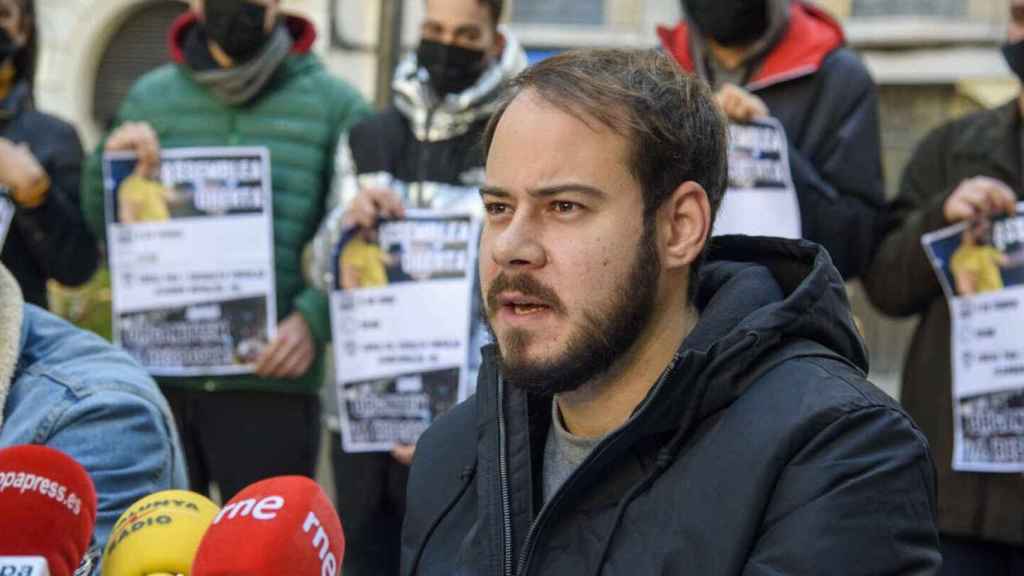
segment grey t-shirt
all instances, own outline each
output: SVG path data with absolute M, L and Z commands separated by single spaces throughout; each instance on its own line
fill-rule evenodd
M 543 499 L 546 504 L 561 486 L 589 455 L 593 450 L 606 436 L 594 438 L 586 438 L 575 436 L 566 430 L 559 412 L 557 401 L 552 400 L 552 424 L 549 429 L 545 443 L 542 467 L 543 483 Z

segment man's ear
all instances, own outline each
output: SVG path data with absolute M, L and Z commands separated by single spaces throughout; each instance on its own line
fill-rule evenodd
M 658 225 L 662 264 L 665 269 L 676 269 L 692 265 L 702 253 L 711 233 L 711 210 L 707 192 L 698 182 L 688 181 L 679 185 L 658 209 L 656 217 Z
M 495 30 L 495 40 L 492 49 L 491 55 L 495 62 L 500 61 L 505 49 L 507 41 L 505 34 L 499 30 Z

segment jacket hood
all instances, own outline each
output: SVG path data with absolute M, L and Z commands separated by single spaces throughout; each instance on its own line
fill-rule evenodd
M 200 24 L 197 12 L 190 10 L 179 16 L 171 26 L 168 36 L 170 54 L 172 61 L 178 64 L 185 64 L 184 43 L 189 31 Z M 314 24 L 301 16 L 285 14 L 282 18 L 289 33 L 292 37 L 293 43 L 291 51 L 296 54 L 309 53 L 317 36 Z
M 701 318 L 680 347 L 681 358 L 690 353 L 704 365 L 697 378 L 711 388 L 701 412 L 706 415 L 716 411 L 735 398 L 759 374 L 790 357 L 807 355 L 809 348 L 824 349 L 866 374 L 869 368 L 866 348 L 853 320 L 844 283 L 824 247 L 808 242 L 755 237 L 729 236 L 713 239 L 708 260 L 700 275 L 696 304 Z M 721 389 L 720 383 L 728 383 L 729 389 Z
M 426 72 L 419 67 L 415 51 L 409 53 L 398 66 L 393 79 L 394 105 L 409 121 L 416 138 L 421 141 L 433 141 L 450 139 L 468 132 L 474 123 L 491 115 L 499 107 L 502 90 L 506 83 L 527 67 L 528 63 L 525 51 L 512 33 L 506 27 L 498 27 L 505 39 L 505 47 L 500 58 L 485 71 L 474 85 L 459 94 L 451 94 L 440 100 L 434 94 L 426 78 Z
M 810 242 L 746 236 L 724 236 L 713 238 L 708 258 L 700 272 L 695 304 L 700 314 L 697 324 L 681 345 L 675 359 L 638 409 L 647 412 L 641 419 L 641 436 L 695 425 L 727 407 L 764 373 L 787 360 L 804 356 L 827 356 L 840 359 L 865 374 L 868 370 L 867 352 L 853 321 L 844 283 L 825 249 Z
M 754 90 L 812 74 L 818 70 L 827 56 L 845 43 L 845 36 L 839 23 L 822 9 L 799 0 L 792 0 L 788 10 L 788 23 L 785 30 L 773 44 L 766 47 L 766 53 L 750 76 L 747 87 Z M 657 32 L 663 49 L 674 57 L 683 69 L 691 73 L 700 73 L 704 67 L 700 59 L 705 51 L 705 40 L 690 22 L 684 21 L 673 28 L 658 27 Z
M 14 277 L 4 266 L 0 264 L 0 429 L 3 425 L 3 417 L 6 401 L 18 360 L 22 343 L 23 299 L 21 291 Z

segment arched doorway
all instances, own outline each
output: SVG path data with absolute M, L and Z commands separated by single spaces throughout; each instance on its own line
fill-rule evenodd
M 96 126 L 105 131 L 112 122 L 123 99 L 137 79 L 147 72 L 169 61 L 167 37 L 172 22 L 188 8 L 188 4 L 178 0 L 170 1 L 165 0 L 145 3 L 134 7 L 111 37 L 101 57 L 95 80 L 91 113 Z

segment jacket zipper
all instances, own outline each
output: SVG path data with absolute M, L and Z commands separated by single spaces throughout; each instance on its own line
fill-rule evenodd
M 426 177 L 426 167 L 430 141 L 430 130 L 436 109 L 436 105 L 428 108 L 424 128 L 424 138 L 418 159 L 416 187 L 414 201 L 413 205 L 417 207 L 423 207 L 424 197 L 424 185 Z
M 528 531 L 518 563 L 515 575 L 524 576 L 528 574 L 528 563 L 536 546 L 536 537 L 550 515 L 549 511 L 563 497 L 571 483 L 579 476 L 587 462 L 585 462 L 570 475 L 547 503 L 544 504 Z M 623 427 L 595 448 L 595 452 L 599 450 L 603 452 L 613 446 L 627 430 Z M 669 374 L 673 372 L 681 356 L 677 352 L 663 372 L 655 386 L 657 388 L 661 386 Z M 637 414 L 645 410 L 654 394 L 650 394 L 637 409 Z M 502 410 L 499 410 L 499 433 L 504 436 Z M 511 541 L 510 519 L 510 515 L 507 519 L 506 540 Z M 502 476 L 503 494 L 507 493 L 506 478 Z M 511 576 L 512 572 L 506 572 L 506 576 Z M 509 542 L 509 554 L 511 550 Z
M 513 576 L 512 563 L 511 510 L 508 481 L 506 438 L 506 430 L 504 414 L 503 380 L 499 375 L 498 380 L 498 410 L 499 452 L 498 456 L 499 468 L 499 475 L 503 524 L 502 544 L 503 554 L 503 568 L 502 575 L 507 576 Z

